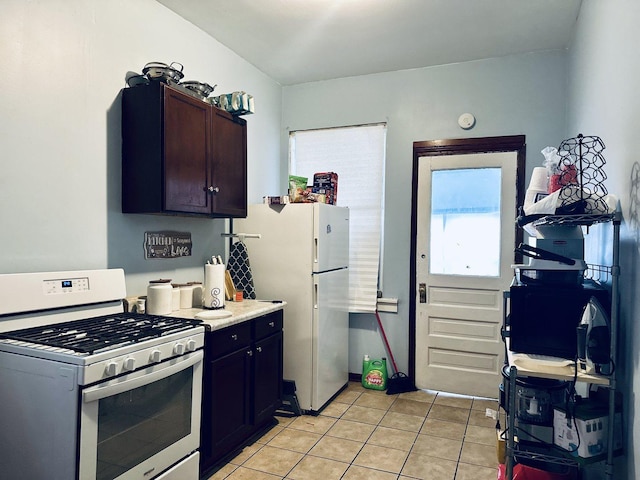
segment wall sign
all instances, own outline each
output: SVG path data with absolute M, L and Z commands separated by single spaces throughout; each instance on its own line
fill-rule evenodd
M 192 241 L 190 232 L 161 231 L 157 232 L 145 232 L 144 247 L 145 255 L 145 259 L 175 258 L 188 256 L 192 256 Z

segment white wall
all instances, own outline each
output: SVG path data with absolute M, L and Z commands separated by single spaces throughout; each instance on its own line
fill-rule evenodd
M 637 170 L 640 166 L 638 151 L 637 117 L 640 110 L 640 97 L 638 93 L 638 79 L 640 75 L 640 58 L 635 37 L 640 19 L 640 3 L 634 0 L 583 0 L 575 36 L 570 53 L 568 128 L 572 134 L 598 135 L 607 147 L 603 154 L 607 162 L 604 168 L 608 177 L 606 184 L 608 191 L 619 196 L 623 215 L 621 257 L 621 277 L 619 351 L 617 370 L 618 382 L 624 395 L 627 473 L 616 470 L 615 478 L 637 478 L 640 474 L 640 415 L 640 399 L 637 394 L 640 388 L 640 371 L 638 349 L 640 338 L 637 316 L 640 309 L 640 298 L 637 294 L 640 283 L 640 226 L 637 221 L 640 201 Z M 610 238 L 604 235 L 597 235 L 601 256 L 605 255 L 611 248 Z
M 408 372 L 408 323 L 411 191 L 413 141 L 526 134 L 528 171 L 542 162 L 541 150 L 547 145 L 558 145 L 564 137 L 566 84 L 565 52 L 554 51 L 427 68 L 348 78 L 284 87 L 283 96 L 282 151 L 286 152 L 289 132 L 294 130 L 384 122 L 388 124 L 386 162 L 386 215 L 384 229 L 384 262 L 383 295 L 399 299 L 399 314 L 381 314 L 400 371 Z M 385 356 L 374 315 L 352 314 L 350 337 L 350 372 L 360 373 L 363 353 L 379 357 Z M 470 111 L 477 117 L 477 124 L 471 131 L 461 130 L 457 124 L 459 114 Z M 284 186 L 287 172 L 287 157 L 282 154 L 282 181 Z
M 0 175 L 0 217 L 3 231 L 0 253 L 0 273 L 114 267 L 126 268 L 128 294 L 142 294 L 149 279 L 161 277 L 182 281 L 201 279 L 204 260 L 213 253 L 224 253 L 220 234 L 226 226 L 223 220 L 124 215 L 120 211 L 121 140 L 120 135 L 121 92 L 128 71 L 140 72 L 147 61 L 178 62 L 184 65 L 185 79 L 217 84 L 216 93 L 244 90 L 255 96 L 257 113 L 248 117 L 249 202 L 259 201 L 262 195 L 255 192 L 269 186 L 275 191 L 279 185 L 281 86 L 206 34 L 153 0 L 3 0 L 0 6 L 0 54 L 3 80 L 0 95 L 0 144 L 2 148 L 2 171 Z M 193 256 L 180 259 L 143 260 L 143 232 L 169 229 L 192 232 Z

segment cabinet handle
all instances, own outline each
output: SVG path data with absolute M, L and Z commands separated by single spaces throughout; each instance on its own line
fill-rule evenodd
M 257 347 L 256 349 L 258 353 L 261 353 L 262 352 L 262 348 L 261 347 Z
M 248 356 L 253 356 L 253 352 L 252 350 L 248 350 L 247 353 Z
M 214 193 L 218 193 L 220 190 L 220 188 L 216 186 L 216 187 L 213 186 L 209 186 L 208 189 L 209 192 Z
M 233 334 L 232 336 L 231 334 L 231 339 L 235 341 L 239 338 L 238 337 L 237 334 Z
M 269 321 L 269 326 L 273 328 L 275 325 L 275 324 L 272 320 L 270 323 Z

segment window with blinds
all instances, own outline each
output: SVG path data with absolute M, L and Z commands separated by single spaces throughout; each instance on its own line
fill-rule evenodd
M 349 262 L 350 276 L 349 299 L 351 312 L 375 312 L 376 307 L 379 273 L 381 262 L 382 229 L 384 209 L 384 184 L 386 124 L 369 125 L 290 132 L 289 149 L 290 171 L 292 175 L 307 177 L 310 185 L 316 172 L 334 172 L 338 174 L 338 191 L 336 205 L 350 207 L 350 257 Z

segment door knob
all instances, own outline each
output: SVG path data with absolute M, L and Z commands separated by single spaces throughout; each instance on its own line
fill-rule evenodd
M 419 286 L 419 303 L 426 303 L 427 301 L 427 293 L 426 284 L 424 283 L 420 283 Z
M 220 190 L 220 188 L 216 186 L 216 187 L 213 186 L 209 186 L 208 189 L 209 192 L 214 193 L 218 193 Z

